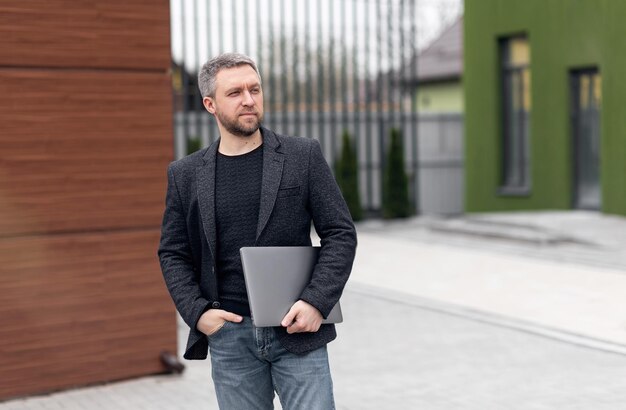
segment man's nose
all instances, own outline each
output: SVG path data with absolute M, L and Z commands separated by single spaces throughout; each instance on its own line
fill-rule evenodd
M 253 99 L 251 94 L 248 90 L 244 90 L 243 93 L 243 99 L 242 104 L 246 106 L 254 105 L 254 99 Z

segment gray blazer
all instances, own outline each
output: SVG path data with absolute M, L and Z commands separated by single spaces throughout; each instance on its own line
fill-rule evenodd
M 326 317 L 339 299 L 351 271 L 356 248 L 356 231 L 346 204 L 316 140 L 278 135 L 267 129 L 261 128 L 263 140 L 263 171 L 261 197 L 255 246 L 311 246 L 310 232 L 311 220 L 321 240 L 321 251 L 311 281 L 301 295 L 301 299 L 313 305 Z M 158 255 L 166 285 L 178 311 L 190 329 L 185 355 L 185 359 L 206 359 L 208 351 L 208 338 L 195 328 L 198 320 L 206 308 L 220 308 L 215 265 L 216 237 L 215 212 L 215 165 L 219 140 L 211 146 L 172 163 L 168 168 L 168 186 Z M 318 332 L 289 334 L 282 328 L 277 328 L 279 341 L 288 350 L 298 354 L 302 354 L 325 345 L 336 337 L 335 325 L 322 325 Z

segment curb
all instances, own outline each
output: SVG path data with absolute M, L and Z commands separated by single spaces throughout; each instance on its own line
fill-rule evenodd
M 377 298 L 391 302 L 409 305 L 421 309 L 454 316 L 495 326 L 507 328 L 590 349 L 626 356 L 626 345 L 603 340 L 557 328 L 542 325 L 487 311 L 478 310 L 450 303 L 422 297 L 411 294 L 355 282 L 349 282 L 346 291 L 360 295 Z

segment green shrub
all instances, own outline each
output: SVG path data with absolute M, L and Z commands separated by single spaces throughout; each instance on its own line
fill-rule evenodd
M 404 154 L 402 134 L 398 129 L 392 127 L 391 134 L 390 145 L 387 154 L 387 159 L 384 170 L 383 179 L 383 201 L 382 205 L 384 218 L 403 218 L 411 215 L 411 206 L 408 193 L 408 178 L 405 170 L 404 161 Z
M 358 162 L 356 150 L 352 145 L 350 134 L 345 130 L 342 135 L 342 149 L 339 157 L 335 162 L 335 177 L 350 211 L 353 220 L 357 221 L 362 219 L 362 212 L 358 184 Z
M 197 151 L 201 149 L 202 147 L 202 143 L 200 137 L 190 136 L 187 141 L 187 155 L 188 155 Z

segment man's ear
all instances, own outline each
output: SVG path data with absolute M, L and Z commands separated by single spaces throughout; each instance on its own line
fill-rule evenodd
M 215 101 L 210 97 L 204 97 L 203 100 L 203 104 L 205 108 L 209 113 L 214 114 L 215 114 Z

